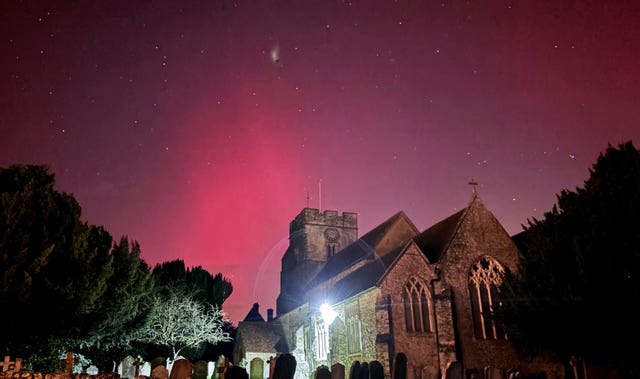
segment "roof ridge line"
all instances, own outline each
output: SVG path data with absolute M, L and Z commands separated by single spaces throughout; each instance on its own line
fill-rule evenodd
M 456 236 L 457 235 L 460 228 L 466 217 L 472 202 L 478 197 L 474 196 L 470 202 L 465 208 L 463 213 L 457 223 L 454 231 L 451 235 L 448 242 L 444 245 L 443 252 L 449 251 L 448 250 L 453 240 Z M 439 262 L 442 256 L 441 254 L 441 256 L 438 260 L 438 263 Z

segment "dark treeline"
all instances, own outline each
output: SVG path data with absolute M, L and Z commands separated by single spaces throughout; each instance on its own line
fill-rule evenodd
M 499 321 L 506 325 L 509 338 L 529 357 L 551 351 L 567 361 L 573 356 L 591 363 L 610 366 L 617 370 L 620 377 L 640 377 L 638 358 L 640 347 L 634 342 L 640 340 L 640 227 L 640 153 L 630 141 L 615 147 L 609 146 L 589 171 L 589 177 L 581 188 L 562 191 L 557 197 L 557 204 L 540 220 L 532 219 L 523 232 L 514 238 L 523 254 L 518 275 L 511 272 L 503 283 L 501 290 L 503 305 L 498 315 Z
M 82 220 L 80 206 L 72 195 L 56 190 L 54 176 L 45 165 L 14 165 L 0 170 L 0 272 L 2 276 L 0 291 L 0 308 L 3 314 L 3 331 L 0 335 L 0 354 L 22 357 L 31 369 L 47 371 L 60 368 L 60 354 L 67 350 L 82 351 L 104 370 L 111 370 L 113 360 L 120 360 L 124 354 L 143 354 L 147 352 L 168 355 L 167 346 L 157 346 L 143 341 L 156 307 L 162 303 L 164 294 L 180 292 L 183 298 L 190 298 L 208 307 L 220 308 L 232 291 L 232 284 L 220 273 L 213 275 L 201 267 L 187 268 L 181 260 L 159 264 L 152 270 L 141 257 L 141 245 L 125 236 L 116 241 L 103 227 L 92 225 Z M 193 354 L 202 354 L 213 349 L 201 343 L 197 349 L 184 350 Z M 232 326 L 221 320 L 221 326 L 229 332 L 234 332 Z

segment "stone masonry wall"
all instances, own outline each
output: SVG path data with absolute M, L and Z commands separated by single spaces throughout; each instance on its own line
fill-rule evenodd
M 425 366 L 436 370 L 439 368 L 438 359 L 437 337 L 435 331 L 429 332 L 407 332 L 406 327 L 402 294 L 405 286 L 410 277 L 414 276 L 418 278 L 428 287 L 431 280 L 437 278 L 434 268 L 428 261 L 416 245 L 411 244 L 398 260 L 383 280 L 380 286 L 383 297 L 391 300 L 391 318 L 390 333 L 392 337 L 396 355 L 400 352 L 406 354 L 408 363 L 407 370 L 422 370 Z M 381 331 L 384 328 L 382 324 L 386 321 L 382 316 L 379 320 Z M 435 314 L 431 314 L 432 319 Z
M 485 207 L 478 198 L 471 202 L 461 223 L 457 234 L 450 246 L 439 262 L 442 274 L 442 281 L 438 284 L 451 289 L 456 318 L 456 328 L 458 336 L 460 356 L 458 358 L 466 369 L 477 368 L 480 372 L 485 367 L 495 367 L 505 369 L 517 367 L 524 373 L 536 373 L 544 369 L 550 378 L 559 377 L 558 372 L 559 368 L 555 363 L 542 365 L 526 362 L 520 357 L 511 343 L 506 339 L 476 339 L 474 332 L 469 289 L 468 284 L 470 269 L 481 257 L 488 256 L 496 260 L 506 269 L 516 271 L 517 267 L 519 252 L 507 233 L 498 221 Z

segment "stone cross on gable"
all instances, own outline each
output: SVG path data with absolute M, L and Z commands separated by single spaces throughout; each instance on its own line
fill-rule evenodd
M 473 193 L 474 195 L 477 194 L 477 190 L 478 182 L 477 182 L 472 178 L 468 184 L 472 186 Z

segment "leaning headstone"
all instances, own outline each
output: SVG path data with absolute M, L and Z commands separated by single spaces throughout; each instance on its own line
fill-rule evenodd
M 150 378 L 153 379 L 168 379 L 169 377 L 169 372 L 165 366 L 163 365 L 158 365 L 151 370 L 151 374 Z
M 464 369 L 462 365 L 459 361 L 454 361 L 449 364 L 449 365 L 446 370 L 445 379 L 464 379 Z
M 99 372 L 98 368 L 94 365 L 90 365 L 86 370 L 86 373 L 90 375 L 97 375 Z
M 178 359 L 173 362 L 172 368 L 170 372 L 169 379 L 187 379 L 192 377 L 193 370 L 193 366 L 189 360 L 185 359 Z
M 139 376 L 143 376 L 150 377 L 151 375 L 151 363 L 146 361 L 142 363 L 139 368 Z

